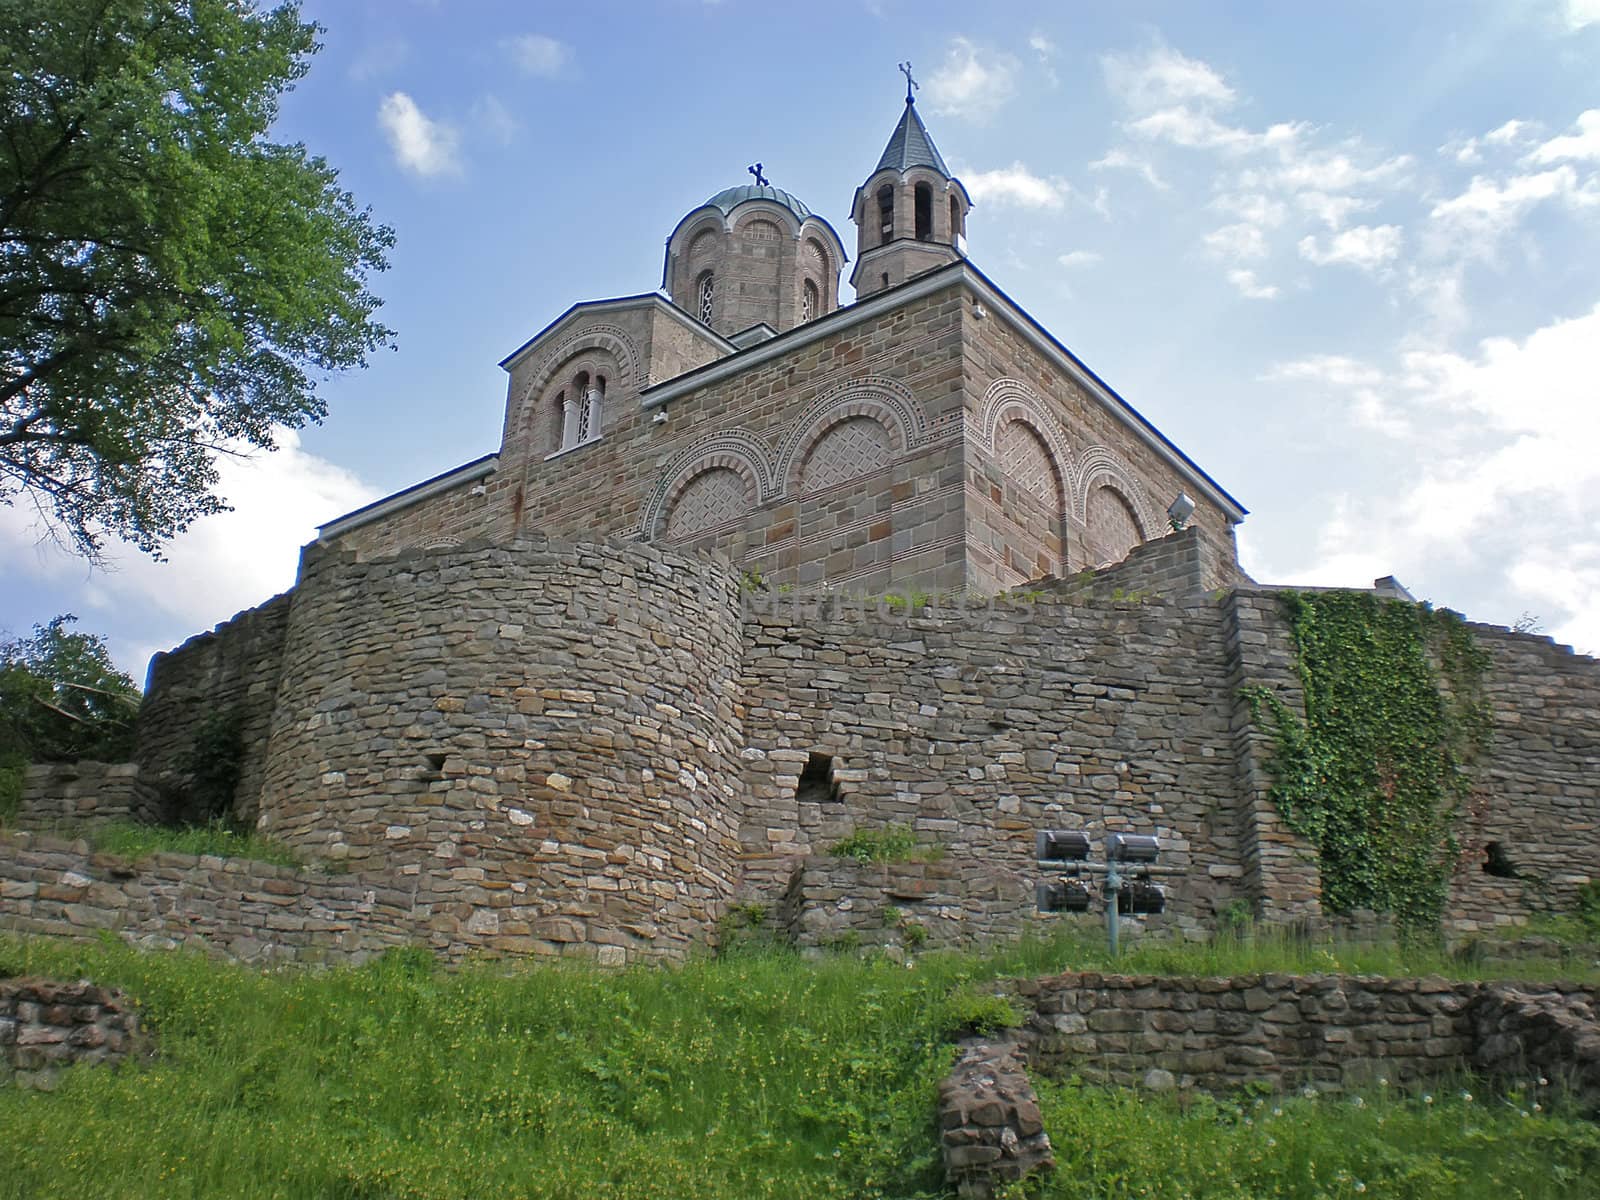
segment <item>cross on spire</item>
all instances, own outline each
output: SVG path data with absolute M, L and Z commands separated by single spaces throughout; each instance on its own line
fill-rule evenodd
M 747 172 L 754 176 L 756 185 L 759 186 L 770 186 L 769 182 L 763 174 L 763 164 L 758 162 L 753 165 L 747 167 Z
M 914 79 L 910 60 L 898 64 L 899 69 L 906 77 L 907 83 L 906 104 L 914 104 L 913 88 L 920 88 L 920 85 Z

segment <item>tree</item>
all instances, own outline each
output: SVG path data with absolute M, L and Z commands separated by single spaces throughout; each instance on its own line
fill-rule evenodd
M 89 759 L 116 761 L 126 758 L 132 749 L 134 720 L 141 696 L 133 680 L 115 667 L 103 640 L 96 635 L 71 631 L 77 617 L 67 613 L 35 629 L 32 637 L 0 642 L 0 817 L 15 803 L 27 763 Z
M 393 333 L 372 318 L 380 302 L 367 288 L 368 274 L 385 269 L 394 234 L 338 187 L 336 171 L 304 148 L 267 140 L 281 95 L 305 74 L 318 43 L 293 2 L 263 13 L 247 0 L 0 0 L 0 504 L 30 498 L 79 553 L 97 558 L 108 535 L 152 553 L 196 518 L 228 507 L 215 493 L 217 454 L 272 447 L 274 426 L 297 428 L 324 415 L 318 378 L 365 362 Z

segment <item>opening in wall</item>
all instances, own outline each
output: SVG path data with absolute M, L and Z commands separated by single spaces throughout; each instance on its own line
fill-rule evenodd
M 811 752 L 799 777 L 796 789 L 796 799 L 800 802 L 824 803 L 837 802 L 842 799 L 839 784 L 834 776 L 834 757 L 827 754 Z

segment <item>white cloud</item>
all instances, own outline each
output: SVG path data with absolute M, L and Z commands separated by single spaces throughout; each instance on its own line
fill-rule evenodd
M 1282 224 L 1287 214 L 1286 206 L 1280 201 L 1262 193 L 1225 193 L 1212 201 L 1210 207 L 1218 211 L 1236 216 L 1253 225 L 1268 228 L 1275 228 Z
M 1540 164 L 1547 164 L 1565 160 L 1600 161 L 1600 109 L 1588 109 L 1577 118 L 1574 133 L 1553 138 L 1536 147 L 1528 156 L 1529 161 Z
M 384 99 L 378 113 L 379 123 L 388 139 L 397 163 L 402 167 L 423 176 L 459 173 L 460 165 L 457 155 L 458 135 L 453 126 L 428 118 L 405 92 L 395 92 Z
M 1203 240 L 1208 253 L 1223 261 L 1255 260 L 1265 257 L 1268 251 L 1264 233 L 1259 227 L 1248 223 L 1240 223 L 1219 228 L 1206 235 Z
M 1238 268 L 1227 271 L 1227 279 L 1245 298 L 1262 300 L 1273 299 L 1280 294 L 1277 286 L 1263 283 L 1259 281 L 1254 271 L 1249 269 Z
M 573 51 L 568 45 L 546 35 L 529 33 L 502 40 L 501 45 L 507 50 L 518 67 L 525 74 L 539 77 L 550 78 L 559 76 L 573 59 Z
M 1062 268 L 1073 269 L 1091 266 L 1102 261 L 1102 255 L 1096 252 L 1084 250 L 1076 250 L 1058 256 L 1057 261 Z
M 1511 119 L 1482 136 L 1483 143 L 1494 145 L 1510 145 L 1525 139 L 1532 128 L 1531 123 L 1517 119 Z
M 165 562 L 158 562 L 121 543 L 107 545 L 108 569 L 93 569 L 42 536 L 27 509 L 0 507 L 0 553 L 10 568 L 35 579 L 73 583 L 82 598 L 73 602 L 86 627 L 114 632 L 137 623 L 149 639 L 118 655 L 120 664 L 139 678 L 149 654 L 169 647 L 293 585 L 300 547 L 315 537 L 317 526 L 378 498 L 375 490 L 344 469 L 305 451 L 295 430 L 277 430 L 277 451 L 244 458 L 221 458 L 218 491 L 234 506 L 231 511 L 202 519 L 167 544 Z
M 1600 436 L 1600 406 L 1595 405 L 1593 380 L 1600 376 L 1600 309 L 1599 305 L 1587 313 L 1549 323 L 1522 339 L 1490 338 L 1466 355 L 1446 348 L 1419 348 L 1400 354 L 1391 370 L 1353 358 L 1327 356 L 1281 365 L 1273 377 L 1309 381 L 1346 394 L 1359 421 L 1363 396 L 1381 396 L 1394 418 L 1386 433 L 1400 436 L 1410 468 L 1381 493 L 1358 503 L 1349 502 L 1322 526 L 1315 564 L 1293 572 L 1296 580 L 1349 583 L 1392 572 L 1408 583 L 1473 581 L 1479 604 L 1497 604 L 1500 612 L 1471 615 L 1506 620 L 1525 610 L 1542 615 L 1554 636 L 1589 652 L 1600 650 L 1600 540 L 1595 537 L 1594 511 L 1600 500 L 1600 459 L 1591 450 Z M 1463 599 L 1441 589 L 1441 598 L 1460 605 Z
M 1297 246 L 1301 257 L 1317 265 L 1346 265 L 1369 271 L 1375 270 L 1394 260 L 1400 252 L 1403 234 L 1397 225 L 1358 226 L 1335 234 L 1325 241 L 1311 236 L 1304 237 Z
M 1060 209 L 1072 191 L 1065 181 L 1041 178 L 1019 161 L 1011 166 L 988 171 L 963 174 L 963 182 L 976 202 L 1004 206 L 1011 205 L 1026 208 Z
M 1089 163 L 1089 170 L 1126 169 L 1137 174 L 1156 190 L 1167 190 L 1170 186 L 1161 178 L 1147 159 L 1132 154 L 1122 148 L 1115 148 L 1100 159 Z
M 1166 47 L 1158 47 L 1140 55 L 1107 54 L 1100 59 L 1109 89 L 1133 110 L 1142 111 L 1191 102 L 1226 107 L 1234 101 L 1235 93 L 1216 70 L 1207 64 Z
M 1015 80 L 1021 65 L 1010 55 L 979 47 L 965 37 L 956 37 L 952 41 L 944 62 L 930 74 L 924 86 L 931 107 L 938 113 L 963 116 L 979 121 L 986 120 L 1013 97 L 1016 91 Z
M 1531 210 L 1545 201 L 1562 200 L 1576 206 L 1600 203 L 1600 184 L 1593 178 L 1583 184 L 1570 164 L 1542 172 L 1513 176 L 1501 182 L 1484 176 L 1475 176 L 1465 192 L 1436 204 L 1430 211 L 1429 245 L 1432 253 L 1482 257 L 1491 257 L 1498 239 L 1521 223 Z
M 1043 59 L 1047 60 L 1055 54 L 1056 46 L 1052 40 L 1040 33 L 1036 33 L 1029 38 L 1029 46 Z
M 1303 132 L 1303 126 L 1285 123 L 1275 124 L 1260 134 L 1223 123 L 1208 113 L 1182 107 L 1175 107 L 1155 111 L 1130 123 L 1127 127 L 1135 135 L 1151 140 L 1168 142 L 1191 149 L 1211 149 L 1238 156 L 1269 150 L 1287 150 Z
M 1369 210 L 1377 206 L 1375 200 L 1345 195 L 1332 195 L 1318 191 L 1307 191 L 1295 196 L 1295 203 L 1305 213 L 1320 221 L 1330 230 L 1340 230 L 1353 213 Z
M 1593 24 L 1600 24 L 1600 0 L 1564 0 L 1563 13 L 1569 31 L 1575 32 Z

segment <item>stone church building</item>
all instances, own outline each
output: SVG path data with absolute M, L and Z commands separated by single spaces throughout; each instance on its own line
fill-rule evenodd
M 21 823 L 193 811 L 196 755 L 222 756 L 238 769 L 225 805 L 328 869 L 326 875 L 164 855 L 138 869 L 0 834 L 0 927 L 77 935 L 102 927 L 147 944 L 199 943 L 244 958 L 358 959 L 386 946 L 423 943 L 441 954 L 578 955 L 609 963 L 683 956 L 718 939 L 731 914 L 804 944 L 971 944 L 1036 929 L 1034 838 L 1041 828 L 1156 835 L 1176 876 L 1158 923 L 1196 935 L 1243 911 L 1265 921 L 1323 921 L 1317 849 L 1288 831 L 1270 796 L 1272 744 L 1245 697 L 1256 686 L 1304 712 L 1303 682 L 1279 595 L 1240 572 L 1233 533 L 1243 507 L 967 258 L 972 206 L 909 97 L 881 155 L 852 197 L 853 250 L 803 201 L 762 181 L 720 191 L 682 217 L 667 238 L 661 291 L 576 303 L 502 361 L 510 382 L 499 449 L 321 526 L 291 590 L 152 661 L 134 763 L 34 769 Z M 1578 887 L 1600 876 L 1600 665 L 1542 638 L 1476 625 L 1494 743 L 1474 772 L 1443 924 L 1459 936 L 1573 907 Z M 862 863 L 830 853 L 844 839 L 894 834 L 922 847 L 899 861 Z M 856 300 L 840 305 L 840 279 L 848 264 Z
M 1137 544 L 1168 533 L 1167 506 L 1182 492 L 1197 505 L 1192 520 L 1224 565 L 1219 584 L 1233 580 L 1232 526 L 1245 515 L 1241 505 L 993 283 L 966 255 L 971 198 L 949 169 L 910 99 L 881 156 L 853 197 L 855 303 L 841 307 L 838 282 L 851 257 L 834 228 L 789 192 L 765 184 L 727 188 L 682 217 L 667 239 L 661 292 L 577 303 L 501 362 L 510 380 L 499 451 L 324 525 L 318 543 L 371 556 L 485 538 L 502 542 L 530 530 L 555 538 L 623 537 L 684 548 L 718 550 L 773 584 L 872 593 L 945 590 L 990 594 L 1045 575 L 1061 576 L 1119 561 Z

